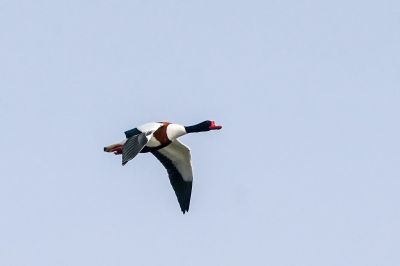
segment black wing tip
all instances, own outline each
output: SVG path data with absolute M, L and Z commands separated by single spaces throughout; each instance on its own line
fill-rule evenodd
M 181 204 L 180 205 L 182 213 L 184 214 L 188 212 L 189 212 L 190 200 L 189 198 L 189 201 L 187 203 Z
M 182 213 L 184 214 L 187 212 L 189 212 L 190 200 L 191 196 L 192 182 L 188 182 L 184 181 L 184 183 L 183 183 L 188 190 L 186 190 L 187 194 L 183 197 L 185 198 L 180 197 L 176 197 L 178 198 L 178 200 Z

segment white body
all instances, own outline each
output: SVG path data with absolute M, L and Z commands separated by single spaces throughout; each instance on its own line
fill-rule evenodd
M 161 145 L 161 143 L 154 137 L 152 135 L 157 129 L 163 125 L 162 123 L 156 122 L 150 122 L 137 127 L 137 129 L 141 131 L 142 132 L 151 132 L 151 135 L 149 135 L 150 139 L 146 146 L 151 147 L 156 147 Z M 184 126 L 177 124 L 172 123 L 168 125 L 167 130 L 167 136 L 169 140 L 173 141 L 187 133 Z

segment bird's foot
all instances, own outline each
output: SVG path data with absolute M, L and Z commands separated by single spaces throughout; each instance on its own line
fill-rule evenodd
M 107 152 L 112 152 L 116 155 L 119 155 L 123 153 L 123 145 L 119 144 L 114 144 L 106 147 L 104 147 L 104 151 Z

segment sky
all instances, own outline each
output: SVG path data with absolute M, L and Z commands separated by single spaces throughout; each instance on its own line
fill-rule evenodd
M 94 1 L 0 0 L 0 172 L 0 266 L 106 266 L 145 265 L 226 266 L 254 265 L 295 266 L 400 266 L 400 139 L 400 1 L 343 0 L 327 1 L 300 0 L 232 1 L 154 1 L 98 0 Z M 148 121 L 168 121 L 189 125 L 209 119 L 223 125 L 223 130 L 184 136 L 180 140 L 192 149 L 194 178 L 190 213 L 182 214 L 164 168 L 151 154 L 142 154 L 122 168 L 120 157 L 103 153 L 103 147 L 124 138 L 123 132 Z

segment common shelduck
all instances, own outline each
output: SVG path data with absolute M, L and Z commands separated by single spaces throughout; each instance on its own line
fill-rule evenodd
M 190 149 L 179 141 L 177 138 L 190 133 L 203 132 L 213 130 L 219 130 L 223 127 L 217 124 L 213 121 L 208 120 L 192 126 L 183 126 L 178 124 L 166 122 L 151 122 L 132 129 L 125 132 L 126 139 L 121 142 L 104 147 L 104 152 L 112 152 L 117 155 L 122 154 L 122 165 L 124 165 L 138 154 L 150 152 L 160 161 L 167 170 L 170 181 L 178 200 L 182 213 L 189 211 L 189 209 L 192 187 L 193 173 L 192 175 L 191 156 Z

